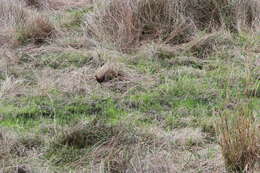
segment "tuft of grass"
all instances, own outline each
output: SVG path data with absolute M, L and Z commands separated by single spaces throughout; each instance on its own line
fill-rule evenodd
M 88 15 L 87 17 L 86 24 L 89 35 L 99 40 L 114 44 L 122 50 L 128 51 L 142 42 L 146 40 L 163 40 L 168 43 L 181 43 L 189 41 L 189 40 L 195 29 L 193 23 L 185 18 L 185 17 L 176 10 L 179 7 L 177 2 L 168 0 L 147 0 L 135 1 L 129 0 L 125 1 L 113 0 L 103 1 L 100 6 L 94 7 L 94 14 Z
M 219 135 L 219 142 L 222 150 L 222 154 L 224 158 L 226 169 L 231 172 L 253 172 L 257 157 L 257 150 L 258 152 L 256 134 L 258 133 L 255 124 L 252 110 L 248 106 L 244 106 L 239 108 L 235 111 L 226 111 L 222 114 L 221 119 L 217 126 L 217 130 Z
M 113 169 L 122 170 L 127 168 L 128 162 L 124 159 L 130 159 L 132 149 L 132 145 L 139 143 L 139 137 L 142 138 L 141 134 L 137 134 L 135 129 L 126 124 L 123 125 L 119 123 L 121 125 L 109 125 L 104 122 L 105 121 L 97 119 L 90 122 L 82 122 L 75 124 L 59 133 L 55 136 L 51 142 L 45 157 L 53 161 L 53 163 L 58 165 L 66 163 L 71 166 L 76 165 L 88 164 L 92 161 L 98 163 L 104 161 L 106 169 Z M 124 157 L 120 157 L 123 155 L 120 155 L 124 153 Z M 128 155 L 130 157 L 123 158 Z M 119 157 L 123 160 L 118 160 Z
M 188 16 L 190 16 L 196 25 L 200 29 L 205 29 L 209 30 L 220 27 L 224 26 L 225 28 L 234 32 L 239 32 L 246 28 L 256 29 L 259 24 L 259 2 L 254 0 L 239 0 L 235 1 L 213 0 L 201 0 L 195 2 L 191 0 L 186 0 L 184 4 L 186 5 L 185 12 Z M 204 15 L 208 13 L 210 15 Z
M 17 40 L 23 44 L 24 43 L 32 42 L 36 44 L 40 44 L 45 42 L 53 36 L 55 32 L 55 28 L 53 24 L 51 23 L 47 17 L 40 15 L 36 13 L 37 14 L 32 14 L 34 15 L 29 18 L 28 17 L 25 23 L 18 26 L 17 26 L 16 30 L 16 34 Z
M 97 121 L 94 121 L 90 123 L 82 123 L 76 124 L 73 128 L 63 131 L 61 135 L 54 140 L 55 145 L 65 145 L 70 147 L 79 148 L 84 148 L 92 146 L 98 143 L 101 143 L 107 140 L 108 138 L 113 136 L 113 132 L 112 128 L 96 122 Z
M 54 164 L 58 165 L 67 163 L 72 163 L 76 161 L 81 157 L 83 157 L 85 153 L 88 153 L 91 148 L 102 144 L 107 142 L 113 135 L 113 128 L 110 127 L 101 123 L 96 124 L 96 120 L 88 123 L 82 122 L 75 124 L 71 127 L 67 129 L 64 129 L 59 133 L 54 136 L 52 140 L 45 155 L 45 157 L 51 160 Z
M 243 30 L 243 28 L 256 29 L 260 23 L 259 7 L 260 3 L 254 0 L 225 1 L 221 0 L 202 0 L 198 1 L 186 0 L 180 2 L 176 0 L 173 1 L 169 0 L 128 0 L 124 1 L 114 0 L 108 0 L 100 3 L 94 8 L 94 12 L 87 16 L 86 22 L 87 32 L 89 36 L 106 43 L 111 44 L 124 51 L 128 51 L 148 40 L 162 41 L 163 43 L 176 44 L 184 43 L 190 41 L 197 32 L 199 30 L 205 30 L 210 32 L 223 26 L 233 32 L 239 32 Z

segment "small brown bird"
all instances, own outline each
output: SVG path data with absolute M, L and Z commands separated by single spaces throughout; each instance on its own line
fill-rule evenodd
M 106 82 L 115 78 L 122 76 L 122 72 L 120 72 L 118 65 L 111 63 L 107 63 L 104 65 L 96 71 L 95 77 L 97 81 L 97 82 L 102 83 L 102 82 Z

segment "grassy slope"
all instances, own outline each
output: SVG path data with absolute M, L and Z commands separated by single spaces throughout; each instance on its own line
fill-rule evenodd
M 195 53 L 189 50 L 173 55 L 164 52 L 154 53 L 152 49 L 156 49 L 156 44 L 151 45 L 132 55 L 128 55 L 100 48 L 91 47 L 87 41 L 82 40 L 82 16 L 91 9 L 80 8 L 62 11 L 53 19 L 63 27 L 64 37 L 58 37 L 50 43 L 37 48 L 33 46 L 28 52 L 29 45 L 25 45 L 18 49 L 8 50 L 15 53 L 18 59 L 18 63 L 9 64 L 8 69 L 0 71 L 1 88 L 4 93 L 0 102 L 0 122 L 3 146 L 0 151 L 0 170 L 6 172 L 16 169 L 18 164 L 23 169 L 44 172 L 61 172 L 65 170 L 82 171 L 91 169 L 97 172 L 100 170 L 114 172 L 126 171 L 135 172 L 148 172 L 152 171 L 163 172 L 223 172 L 223 165 L 214 127 L 219 114 L 224 110 L 235 111 L 240 104 L 249 105 L 258 119 L 260 118 L 259 55 L 260 37 L 247 34 L 232 35 L 224 45 L 216 45 L 216 49 L 201 60 L 199 48 Z M 95 70 L 102 64 L 112 59 L 124 65 L 120 68 L 134 75 L 128 82 L 114 81 L 101 85 L 93 79 Z

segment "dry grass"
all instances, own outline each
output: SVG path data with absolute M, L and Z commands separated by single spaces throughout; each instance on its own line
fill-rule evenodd
M 86 4 L 86 0 L 82 0 L 76 2 L 72 2 L 68 0 L 23 0 L 26 4 L 27 7 L 34 8 L 38 10 L 46 10 L 51 9 L 56 10 L 68 8 L 75 7 L 81 2 L 82 4 L 82 1 Z
M 90 37 L 93 37 L 108 44 L 113 44 L 123 50 L 129 50 L 144 41 L 151 40 L 157 40 L 165 42 L 163 43 L 177 44 L 190 41 L 191 37 L 196 33 L 197 29 L 210 31 L 215 28 L 225 27 L 232 31 L 240 31 L 244 28 L 257 28 L 259 25 L 259 2 L 254 0 L 225 1 L 221 0 L 199 0 L 195 1 L 187 0 L 179 2 L 178 1 L 162 0 L 157 1 L 153 0 L 127 0 L 125 1 L 113 0 L 102 2 L 95 8 L 93 14 L 87 16 L 86 22 L 87 30 Z
M 222 154 L 224 158 L 225 162 L 226 169 L 231 172 L 253 172 L 257 157 L 257 152 L 258 148 L 257 147 L 256 134 L 258 133 L 255 125 L 254 118 L 250 109 L 244 107 L 237 110 L 239 111 L 233 113 L 231 112 L 225 112 L 221 118 L 221 120 L 218 126 L 219 140 L 222 150 Z
M 93 0 L 73 0 L 75 1 L 67 0 L 13 0 L 7 2 L 16 2 L 23 3 L 23 6 L 27 8 L 33 9 L 38 11 L 51 10 L 62 10 L 76 8 L 81 7 L 85 7 L 90 4 L 93 3 Z M 0 0 L 3 1 L 7 1 L 5 0 Z
M 27 172 L 31 172 L 29 168 L 30 168 L 27 164 L 23 164 L 22 165 L 21 160 L 25 161 L 29 158 L 33 159 L 37 154 L 39 147 L 43 144 L 43 140 L 37 136 L 32 135 L 24 136 L 20 135 L 22 134 L 15 133 L 12 131 L 2 128 L 0 128 L 0 163 L 1 167 L 0 168 L 0 172 L 9 173 L 23 171 Z
M 260 133 L 258 133 L 257 136 L 257 149 L 258 147 L 257 156 L 258 154 L 257 158 L 257 162 L 258 166 L 257 164 L 258 168 L 257 168 L 260 172 Z M 258 128 L 258 131 L 260 131 L 260 126 L 256 127 Z
M 232 31 L 240 31 L 244 26 L 248 28 L 259 26 L 259 1 L 253 0 L 239 0 L 235 1 L 217 0 L 195 0 L 197 1 L 189 0 L 185 0 L 186 9 L 185 13 L 192 18 L 192 19 L 200 29 L 210 29 L 218 27 L 223 26 Z
M 123 1 L 115 0 L 101 2 L 101 6 L 97 6 L 94 11 L 94 14 L 88 15 L 86 22 L 89 35 L 101 41 L 104 41 L 109 43 L 114 42 L 116 46 L 123 50 L 129 50 L 143 41 L 155 39 L 159 40 L 163 40 L 168 43 L 180 43 L 188 41 L 195 29 L 193 23 L 177 12 L 179 7 L 177 3 L 167 0 L 158 0 L 160 1 L 152 0 L 147 1 L 145 0 L 138 1 L 132 0 Z
M 211 55 L 215 52 L 216 52 L 225 46 L 227 47 L 233 44 L 231 35 L 229 32 L 221 31 L 217 31 L 219 32 L 214 32 L 200 36 L 201 35 L 196 35 L 193 40 L 186 44 L 183 44 L 182 52 L 190 52 L 195 56 L 199 58 L 205 58 Z
M 132 146 L 138 142 L 139 136 L 137 136 L 135 129 L 131 129 L 127 124 L 113 126 L 104 124 L 101 120 L 95 120 L 89 123 L 82 122 L 77 124 L 72 128 L 63 131 L 61 135 L 54 139 L 52 147 L 50 149 L 52 150 L 58 147 L 64 146 L 77 148 L 82 149 L 89 147 L 91 150 L 81 157 L 80 159 L 70 163 L 72 167 L 79 167 L 85 165 L 86 162 L 92 161 L 96 164 L 104 163 L 104 169 L 110 172 L 116 172 L 120 171 L 124 172 L 129 164 L 128 160 L 131 156 Z
M 259 47 L 256 40 L 231 33 L 241 31 L 245 28 L 254 29 L 259 25 L 258 0 L 240 0 L 236 1 L 214 0 L 96 0 L 93 11 L 87 4 L 89 0 L 42 0 L 0 0 L 0 125 L 5 126 L 17 135 L 13 136 L 0 128 L 0 172 L 8 173 L 19 172 L 121 172 L 143 173 L 180 172 L 225 172 L 224 160 L 229 171 L 252 171 L 260 158 L 258 131 L 255 127 L 254 122 L 247 110 L 235 110 L 237 104 L 226 105 L 225 109 L 233 109 L 229 112 L 225 112 L 219 125 L 220 145 L 216 143 L 214 125 L 216 121 L 215 116 L 209 116 L 218 112 L 226 87 L 225 80 L 234 83 L 232 94 L 241 94 L 244 100 L 243 84 L 248 85 L 248 94 L 246 99 L 258 99 L 259 93 L 258 70 L 249 74 L 252 78 L 244 80 L 243 72 L 244 58 L 255 54 Z M 62 29 L 62 16 L 72 16 L 72 22 L 68 21 L 69 28 Z M 16 47 L 10 48 L 10 39 L 18 39 L 20 44 Z M 234 51 L 234 47 L 240 50 L 238 54 L 230 56 L 228 51 Z M 86 34 L 81 20 L 86 14 Z M 137 49 L 141 52 L 121 53 L 118 49 L 128 52 Z M 257 57 L 252 69 L 259 65 Z M 114 46 L 116 50 L 105 49 Z M 40 122 L 45 128 L 38 127 Z M 33 128 L 33 135 L 28 133 Z M 237 99 L 232 95 L 231 99 Z
M 61 135 L 56 136 L 57 134 L 53 136 L 53 145 L 48 146 L 51 153 L 56 152 L 60 153 L 64 152 L 63 147 L 67 148 L 78 148 L 82 152 L 83 156 L 65 165 L 77 169 L 71 172 L 84 172 L 89 169 L 89 172 L 126 172 L 139 173 L 152 172 L 157 173 L 164 172 L 168 173 L 177 172 L 185 172 L 189 173 L 193 171 L 199 172 L 201 170 L 210 172 L 215 171 L 223 172 L 222 163 L 217 156 L 209 159 L 207 155 L 212 154 L 212 150 L 219 150 L 213 146 L 202 146 L 205 148 L 200 148 L 188 151 L 183 149 L 183 146 L 175 147 L 172 142 L 177 137 L 168 133 L 161 129 L 155 128 L 150 129 L 131 127 L 128 123 L 124 123 L 113 126 L 105 125 L 100 122 L 86 123 L 82 122 L 64 129 L 60 129 L 56 132 Z M 5 162 L 4 166 L 0 171 L 8 172 L 15 172 L 18 168 L 22 170 L 45 172 L 54 172 L 51 168 L 51 163 L 48 162 L 44 163 L 37 159 L 37 153 L 42 153 L 41 146 L 43 143 L 42 138 L 28 135 L 23 137 L 13 136 L 2 130 L 2 135 L 0 138 L 0 161 Z M 58 160 L 67 157 L 69 159 L 76 154 L 68 155 L 66 153 L 59 158 L 54 158 Z M 182 139 L 190 139 L 183 134 L 177 134 Z M 28 157 L 36 157 L 34 161 Z M 85 148 L 89 148 L 87 153 Z M 50 142 L 48 137 L 46 141 Z M 85 164 L 89 163 L 89 167 Z M 19 159 L 24 160 L 19 162 Z M 41 163 L 36 163 L 38 161 Z
M 12 77 L 7 76 L 5 80 L 3 81 L 0 80 L 0 97 L 1 99 L 7 97 L 13 96 L 18 92 L 19 86 L 20 88 L 23 84 L 23 80 L 15 79 Z
M 51 23 L 47 17 L 40 15 L 36 13 L 37 14 L 31 14 L 34 15 L 29 18 L 27 18 L 26 22 L 23 24 L 18 26 L 17 29 L 17 40 L 23 43 L 28 42 L 32 42 L 36 44 L 39 44 L 44 42 L 48 39 L 49 39 L 54 35 L 55 29 L 54 25 Z
M 76 124 L 73 128 L 63 131 L 61 136 L 59 136 L 56 140 L 55 138 L 55 143 L 57 143 L 60 145 L 73 146 L 71 147 L 82 148 L 97 145 L 97 143 L 101 143 L 105 141 L 113 135 L 113 129 L 102 124 L 95 124 L 95 122 L 91 123 L 86 123 L 82 122 L 77 124 Z
M 15 0 L 11 1 L 7 0 L 0 0 L 0 47 L 7 45 L 11 43 L 13 44 L 13 36 L 15 32 L 15 26 L 17 26 L 23 23 L 25 23 L 27 17 L 29 13 L 29 11 L 23 7 L 26 5 L 21 1 Z
M 37 87 L 35 92 L 36 96 L 38 92 L 39 95 L 47 95 L 48 92 L 53 89 L 57 89 L 65 93 L 78 93 L 85 94 L 89 92 L 95 87 L 97 87 L 92 83 L 96 83 L 93 80 L 93 82 L 88 79 L 91 78 L 85 74 L 92 72 L 90 70 L 90 69 L 85 68 L 77 70 L 66 71 L 62 72 L 48 68 L 46 68 L 41 71 L 39 72 L 40 71 L 35 72 L 35 73 L 37 80 Z
M 5 42 L 6 38 L 10 39 L 17 40 L 23 43 L 24 42 L 32 42 L 37 44 L 46 41 L 46 39 L 51 37 L 53 34 L 55 29 L 53 24 L 50 22 L 48 18 L 35 11 L 26 8 L 26 4 L 22 1 L 11 1 L 1 0 L 0 7 L 0 33 L 9 30 L 7 36 L 1 36 L 0 38 L 0 42 Z M 31 3 L 37 3 L 33 1 Z
M 28 13 L 24 7 L 24 3 L 22 1 L 18 1 L 14 0 L 15 1 L 4 0 L 0 0 L 0 25 L 1 29 L 5 27 L 12 26 L 22 23 L 24 23 L 26 18 L 28 14 Z
M 202 133 L 200 129 L 186 128 L 182 128 L 184 129 L 178 129 L 173 132 L 173 139 L 174 143 L 183 147 L 188 146 L 188 147 L 191 146 L 195 145 L 196 146 L 203 145 L 203 144 L 205 141 L 205 134 Z
M 199 33 L 195 35 L 192 39 L 192 40 L 187 43 L 180 44 L 172 46 L 168 44 L 157 43 L 142 45 L 138 50 L 140 54 L 145 54 L 142 56 L 148 56 L 166 60 L 167 59 L 168 59 L 174 62 L 169 62 L 170 64 L 174 64 L 175 62 L 170 58 L 181 56 L 186 53 L 190 53 L 192 57 L 193 56 L 197 58 L 204 59 L 217 52 L 225 48 L 226 47 L 230 47 L 234 46 L 234 44 L 232 38 L 231 33 L 226 31 L 220 30 L 222 31 L 218 31 L 209 33 Z M 192 61 L 192 59 L 189 60 Z
M 39 9 L 49 8 L 50 1 L 48 0 L 24 0 L 27 6 L 28 6 Z

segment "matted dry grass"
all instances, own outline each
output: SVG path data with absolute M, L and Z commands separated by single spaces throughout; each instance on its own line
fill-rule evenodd
M 141 1 L 133 0 L 120 1 L 118 0 L 110 0 L 108 1 L 99 1 L 98 5 L 94 8 L 94 12 L 89 14 L 86 19 L 87 32 L 89 36 L 105 43 L 105 44 L 112 45 L 124 51 L 128 51 L 139 45 L 143 42 L 149 40 L 156 40 L 171 44 L 178 44 L 190 41 L 193 35 L 199 30 L 204 30 L 211 31 L 219 28 L 224 27 L 233 32 L 238 32 L 244 29 L 255 29 L 259 28 L 259 20 L 260 16 L 259 7 L 259 2 L 254 0 L 225 1 L 221 0 L 198 0 L 194 1 L 188 0 L 181 1 L 159 0 L 139 0 Z

